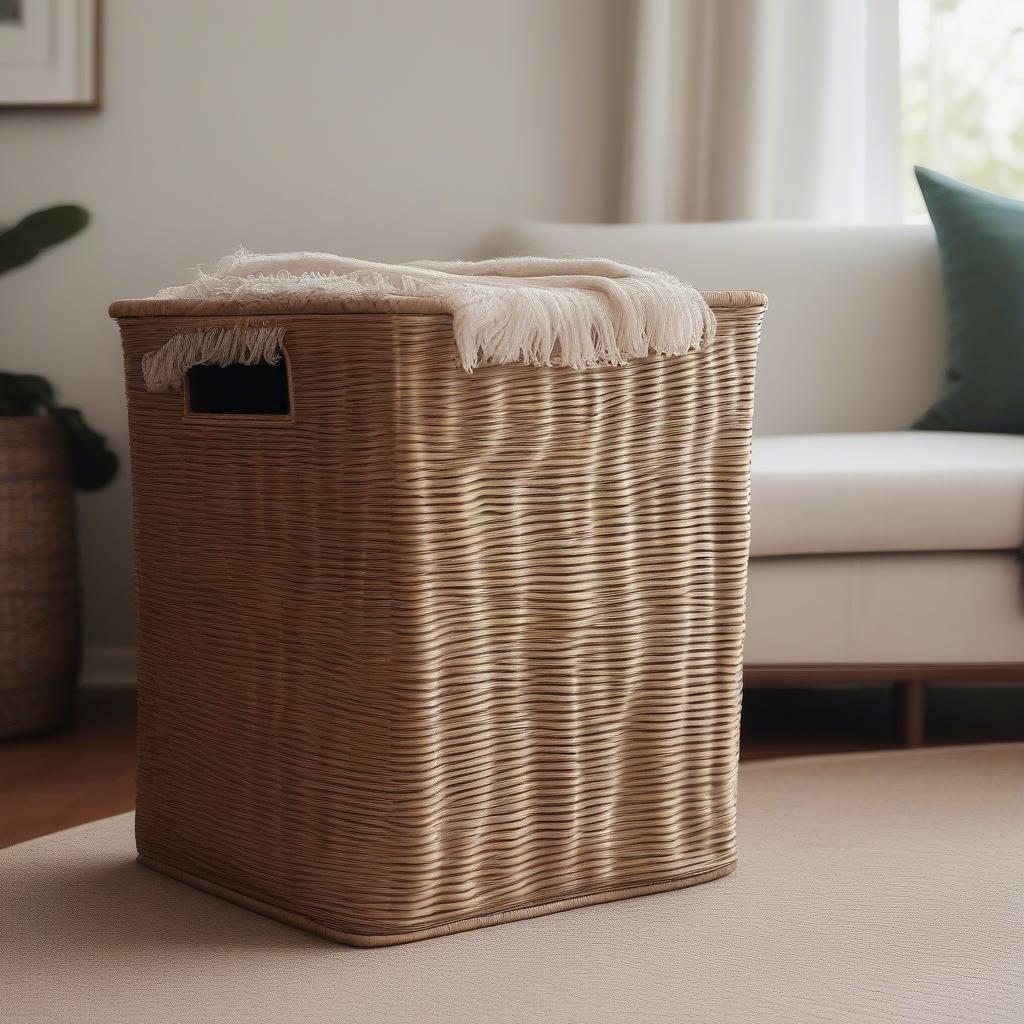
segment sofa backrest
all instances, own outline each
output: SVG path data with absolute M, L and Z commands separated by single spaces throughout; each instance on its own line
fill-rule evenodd
M 769 300 L 760 352 L 754 430 L 761 434 L 902 429 L 910 425 L 940 395 L 944 368 L 944 319 L 935 240 L 930 226 L 828 226 L 793 224 L 718 223 L 658 225 L 606 225 L 529 223 L 502 230 L 486 241 L 487 255 L 602 256 L 641 266 L 661 267 L 703 289 L 760 290 Z

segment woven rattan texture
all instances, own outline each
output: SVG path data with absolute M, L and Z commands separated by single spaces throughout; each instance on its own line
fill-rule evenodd
M 54 419 L 44 416 L 0 417 L 0 737 L 19 736 L 55 728 L 69 716 L 79 658 L 78 594 L 73 491 L 67 450 L 62 429 Z
M 145 393 L 140 358 L 175 333 L 241 320 L 177 317 L 123 318 L 135 502 L 140 706 L 138 843 L 144 861 L 331 937 L 362 944 L 395 942 L 613 896 L 682 885 L 726 872 L 734 860 L 734 805 L 748 524 L 748 467 L 755 353 L 763 304 L 720 308 L 718 339 L 709 351 L 585 371 L 508 365 L 465 373 L 455 367 L 451 321 L 419 313 L 283 316 L 293 401 L 291 417 L 187 416 L 182 395 Z

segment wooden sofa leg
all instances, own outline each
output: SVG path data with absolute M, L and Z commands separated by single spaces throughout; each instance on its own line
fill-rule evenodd
M 923 746 L 924 740 L 925 682 L 919 679 L 896 682 L 896 692 L 899 726 L 904 746 L 912 748 Z

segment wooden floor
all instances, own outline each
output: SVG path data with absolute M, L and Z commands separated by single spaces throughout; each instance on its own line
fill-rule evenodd
M 96 691 L 80 693 L 78 713 L 72 727 L 60 733 L 33 739 L 0 742 L 0 847 L 134 808 L 134 694 L 127 690 Z M 741 757 L 746 760 L 797 755 L 896 747 L 897 725 L 891 691 L 879 688 L 837 691 L 813 690 L 752 690 L 745 695 Z M 1024 688 L 955 689 L 935 686 L 928 694 L 927 742 L 937 744 L 1024 740 Z
M 132 809 L 135 801 L 135 711 L 134 692 L 125 690 L 81 692 L 73 726 L 55 734 L 29 739 L 0 741 L 0 847 Z

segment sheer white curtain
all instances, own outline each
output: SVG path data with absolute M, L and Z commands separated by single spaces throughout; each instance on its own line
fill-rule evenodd
M 898 1 L 894 0 L 634 0 L 632 69 L 625 144 L 623 219 L 629 221 L 808 219 L 837 222 L 895 221 L 900 219 Z

